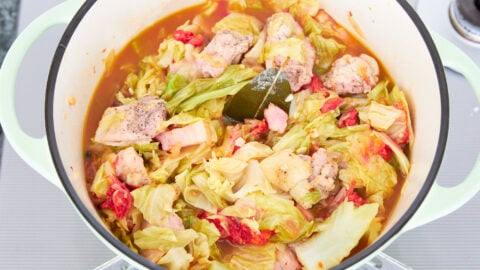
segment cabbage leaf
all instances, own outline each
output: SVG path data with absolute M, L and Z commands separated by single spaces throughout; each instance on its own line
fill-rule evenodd
M 180 192 L 174 185 L 168 184 L 161 184 L 156 186 L 152 184 L 135 189 L 131 193 L 134 200 L 133 205 L 141 211 L 145 219 L 152 225 L 161 226 L 169 215 L 173 213 L 173 203 L 178 197 Z
M 205 168 L 208 173 L 213 174 L 213 172 L 217 172 L 221 174 L 225 177 L 231 182 L 235 184 L 242 176 L 246 167 L 247 167 L 247 162 L 237 159 L 233 157 L 225 157 L 223 158 L 212 158 L 208 160 L 205 164 Z
M 298 154 L 304 154 L 308 153 L 308 151 L 310 144 L 310 137 L 306 130 L 304 125 L 300 124 L 296 124 L 283 135 L 273 146 L 273 151 L 278 152 L 289 149 L 293 151 Z
M 338 54 L 342 53 L 346 48 L 346 46 L 337 42 L 334 38 L 326 38 L 319 34 L 312 33 L 308 36 L 315 50 L 315 58 L 316 60 L 314 66 L 314 73 L 319 76 L 327 72 L 330 68 L 332 64 L 337 58 Z
M 175 247 L 171 249 L 157 262 L 157 263 L 162 266 L 166 267 L 168 269 L 182 270 L 186 270 L 190 268 L 190 263 L 194 260 L 193 256 L 186 251 L 185 248 L 179 247 Z
M 111 182 L 110 177 L 113 175 L 114 171 L 113 164 L 112 166 L 111 162 L 107 161 L 101 165 L 97 171 L 93 182 L 90 188 L 90 191 L 94 193 L 98 198 L 105 198 L 110 187 Z
M 252 159 L 261 159 L 266 157 L 272 154 L 273 152 L 271 148 L 267 145 L 260 143 L 256 141 L 251 141 L 253 142 L 249 142 L 242 146 L 235 152 L 233 156 L 235 159 L 247 162 Z
M 269 181 L 266 180 L 264 175 L 257 160 L 250 160 L 243 176 L 239 183 L 234 187 L 235 192 L 234 197 L 239 199 L 244 197 L 248 194 L 256 191 L 260 191 L 264 194 L 272 194 L 276 193 L 276 190 L 272 188 Z
M 245 67 L 244 65 L 230 65 L 218 78 L 206 78 L 196 79 L 192 81 L 186 86 L 178 91 L 171 99 L 167 101 L 167 110 L 172 114 L 179 111 L 186 111 L 194 109 L 206 101 L 223 97 L 234 94 L 234 93 L 242 88 L 245 83 L 257 75 L 257 74 L 253 69 Z
M 376 129 L 380 131 L 385 131 L 389 129 L 399 117 L 401 117 L 403 112 L 393 106 L 389 105 L 385 105 L 372 101 L 369 107 L 368 114 L 368 120 L 371 126 Z
M 310 238 L 294 247 L 299 260 L 303 265 L 305 269 L 328 269 L 340 263 L 344 258 L 348 256 L 351 251 L 358 243 L 361 238 L 365 233 L 377 213 L 378 204 L 366 204 L 356 208 L 353 203 L 345 201 L 336 209 L 328 219 L 321 224 L 321 231 L 315 234 Z
M 168 100 L 172 98 L 179 90 L 187 86 L 189 82 L 187 77 L 186 79 L 186 77 L 179 74 L 173 74 L 169 73 L 167 76 L 167 81 L 166 88 L 163 93 L 161 97 L 163 98 L 161 99 Z
M 311 235 L 314 228 L 313 223 L 306 220 L 302 214 L 294 205 L 293 201 L 274 195 L 265 195 L 259 192 L 255 192 L 250 194 L 243 198 L 238 200 L 234 205 L 228 207 L 221 211 L 221 214 L 245 218 L 254 216 L 259 225 L 259 230 L 272 230 L 276 233 L 272 236 L 271 241 L 276 242 L 288 243 L 300 240 Z
M 193 241 L 198 235 L 193 229 L 188 229 L 180 231 L 175 231 L 170 228 L 154 226 L 150 226 L 150 227 L 137 231 L 133 235 L 135 244 L 142 249 L 160 249 L 165 251 L 177 247 L 184 247 Z
M 158 51 L 158 60 L 157 62 L 159 66 L 165 69 L 169 67 L 173 63 L 182 61 L 184 57 L 185 53 L 185 44 L 181 42 L 176 40 L 172 37 L 171 37 L 164 40 L 160 45 Z
M 246 14 L 236 13 L 231 13 L 215 24 L 212 29 L 213 33 L 217 33 L 223 30 L 227 30 L 236 32 L 242 35 L 255 37 L 259 34 L 261 26 L 261 22 L 254 17 Z
M 261 246 L 250 245 L 242 246 L 242 248 L 236 248 L 232 253 L 232 255 L 228 265 L 231 269 L 241 269 L 245 270 L 254 269 L 274 269 L 274 265 L 276 260 L 276 245 L 272 243 L 268 243 L 268 244 Z
M 397 182 L 397 174 L 394 168 L 378 154 L 370 153 L 369 150 L 371 138 L 369 132 L 364 133 L 358 133 L 354 136 L 350 136 L 348 139 L 349 146 L 348 150 L 349 154 L 349 159 L 344 161 L 347 167 L 339 170 L 339 178 L 346 183 L 350 183 L 355 180 L 356 185 L 365 187 L 367 195 L 371 195 L 383 191 L 386 198 L 393 192 L 393 188 Z
M 304 47 L 305 45 L 305 41 L 299 38 L 292 37 L 285 40 L 271 42 L 267 42 L 264 47 L 264 59 L 272 59 L 277 56 L 281 56 L 301 63 L 307 63 L 307 56 L 305 55 L 305 51 Z

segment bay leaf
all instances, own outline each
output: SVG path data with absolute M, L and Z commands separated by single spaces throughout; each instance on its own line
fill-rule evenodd
M 226 117 L 232 120 L 241 122 L 245 119 L 263 119 L 263 113 L 270 103 L 272 103 L 284 110 L 285 112 L 289 112 L 290 102 L 285 100 L 291 93 L 290 85 L 284 72 L 277 68 L 271 68 L 264 71 L 258 75 L 231 98 L 225 106 L 223 113 Z

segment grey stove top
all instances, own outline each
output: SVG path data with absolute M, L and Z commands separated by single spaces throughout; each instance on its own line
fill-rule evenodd
M 1 163 L 0 182 L 0 269 L 92 269 L 113 257 L 113 253 L 108 249 L 90 232 L 62 192 L 49 183 L 25 164 L 5 140 Z M 480 269 L 480 232 L 479 228 L 480 195 L 478 195 L 459 210 L 448 216 L 403 234 L 386 250 L 387 254 L 416 269 Z M 477 155 L 480 151 L 480 141 L 477 136 L 480 132 L 480 108 L 470 87 L 461 76 L 451 71 L 447 71 L 451 105 L 450 132 L 445 156 L 438 178 L 440 184 L 450 186 L 462 180 L 470 170 Z M 17 101 L 18 111 L 24 130 L 36 136 L 43 136 L 43 103 L 44 89 L 50 63 L 57 43 L 65 27 L 59 26 L 51 29 L 33 46 L 22 66 L 17 83 L 18 95 L 30 98 Z M 450 0 L 411 0 L 424 20 L 430 27 L 456 43 L 480 63 L 480 49 L 462 43 L 453 32 L 448 23 L 446 5 Z M 19 30 L 23 29 L 33 19 L 62 0 L 22 0 L 20 8 Z

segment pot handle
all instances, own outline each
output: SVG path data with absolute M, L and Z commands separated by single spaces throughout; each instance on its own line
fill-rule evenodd
M 477 194 L 480 189 L 480 154 L 476 160 L 472 169 L 463 182 L 453 187 L 441 187 L 438 183 L 434 182 L 433 186 L 421 206 L 412 218 L 406 225 L 403 230 L 406 231 L 422 225 L 449 214 L 456 210 L 465 204 Z M 429 31 L 432 37 L 438 50 L 441 59 L 444 66 L 462 74 L 472 87 L 478 100 L 480 101 L 480 68 L 475 64 L 473 60 L 457 47 L 434 31 Z
M 3 131 L 11 146 L 24 161 L 41 175 L 56 186 L 63 190 L 61 183 L 57 175 L 51 158 L 46 137 L 38 138 L 33 137 L 25 133 L 20 126 L 18 120 L 15 109 L 15 83 L 19 68 L 22 61 L 33 43 L 47 30 L 55 25 L 68 23 L 84 1 L 76 0 L 68 0 L 46 11 L 32 22 L 19 34 L 6 55 L 0 70 L 0 80 L 2 83 L 0 90 L 0 121 Z

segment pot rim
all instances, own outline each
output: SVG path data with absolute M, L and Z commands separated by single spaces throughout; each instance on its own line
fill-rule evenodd
M 54 55 L 51 65 L 46 88 L 45 111 L 45 120 L 47 139 L 51 156 L 56 170 L 62 184 L 69 198 L 75 206 L 85 221 L 113 247 L 131 260 L 136 262 L 149 269 L 162 269 L 164 268 L 148 260 L 144 257 L 136 253 L 119 240 L 98 220 L 91 214 L 75 191 L 62 164 L 55 135 L 53 111 L 55 88 L 55 84 L 63 56 L 74 32 L 86 14 L 97 1 L 93 0 L 86 0 L 70 22 L 61 38 Z M 427 47 L 434 65 L 440 92 L 441 114 L 439 136 L 433 162 L 426 179 L 418 195 L 402 217 L 383 235 L 371 245 L 331 269 L 344 269 L 352 266 L 378 251 L 390 240 L 400 233 L 402 229 L 414 214 L 427 195 L 435 179 L 440 167 L 445 150 L 448 134 L 449 110 L 448 89 L 443 66 L 438 52 L 426 27 L 418 15 L 406 0 L 396 0 L 410 18 L 419 32 Z

